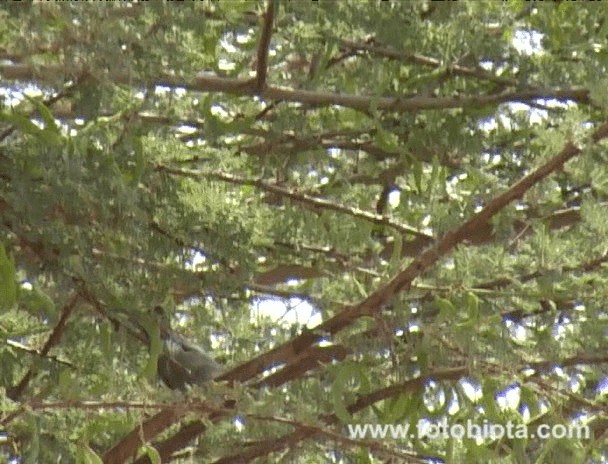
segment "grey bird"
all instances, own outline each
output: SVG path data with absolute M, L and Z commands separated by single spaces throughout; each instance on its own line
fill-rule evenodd
M 201 385 L 212 380 L 222 369 L 204 349 L 188 341 L 172 330 L 166 315 L 161 307 L 156 307 L 155 312 L 159 322 L 160 334 L 163 341 L 163 350 L 158 359 L 157 369 L 159 377 L 170 388 L 185 391 L 188 386 Z

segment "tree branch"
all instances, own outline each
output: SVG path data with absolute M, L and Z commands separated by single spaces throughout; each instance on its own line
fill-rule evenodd
M 353 414 L 379 401 L 403 394 L 410 394 L 420 389 L 430 380 L 457 380 L 468 373 L 468 367 L 457 367 L 446 369 L 438 370 L 424 376 L 384 388 L 363 396 L 347 407 L 348 413 Z M 285 449 L 294 447 L 298 442 L 315 436 L 315 429 L 297 429 L 292 433 L 259 442 L 235 454 L 224 457 L 214 462 L 214 464 L 243 463 L 249 462 L 255 458 Z M 334 414 L 319 417 L 320 421 L 327 425 L 334 425 L 339 423 L 339 418 Z
M 268 59 L 268 55 L 273 26 L 274 16 L 274 8 L 275 4 L 274 0 L 268 0 L 267 7 L 264 17 L 264 21 L 260 39 L 257 52 L 256 81 L 255 88 L 257 93 L 261 93 L 266 86 Z
M 60 318 L 40 352 L 40 356 L 47 356 L 47 355 L 52 347 L 59 343 L 65 329 L 67 321 L 72 313 L 79 299 L 78 294 L 73 294 L 64 306 L 62 310 Z M 16 386 L 7 389 L 7 396 L 14 401 L 18 401 L 27 387 L 31 379 L 35 373 L 35 367 L 31 367 Z
M 492 200 L 478 213 L 459 227 L 448 232 L 432 247 L 423 252 L 391 280 L 360 303 L 346 308 L 310 331 L 305 332 L 286 343 L 244 364 L 224 375 L 221 379 L 243 381 L 266 369 L 266 367 L 276 363 L 284 363 L 296 357 L 298 353 L 324 336 L 337 333 L 362 316 L 376 313 L 395 295 L 409 286 L 414 279 L 422 274 L 457 245 L 465 240 L 472 230 L 488 222 L 497 213 L 512 201 L 522 196 L 526 191 L 563 165 L 567 161 L 581 153 L 581 149 L 569 142 L 560 153 L 533 172 L 516 183 L 505 192 Z M 608 122 L 593 134 L 592 140 L 597 141 L 600 134 L 605 137 L 608 127 Z
M 365 315 L 372 315 L 380 311 L 384 304 L 398 293 L 408 288 L 412 281 L 421 275 L 459 244 L 465 241 L 468 235 L 479 226 L 488 223 L 490 219 L 512 201 L 524 195 L 529 189 L 560 168 L 568 161 L 581 153 L 582 149 L 568 141 L 559 153 L 537 169 L 514 184 L 507 191 L 491 200 L 484 208 L 460 226 L 448 232 L 432 247 L 421 253 L 403 270 L 396 275 L 386 284 L 358 304 L 345 308 L 332 317 L 311 330 L 306 331 L 274 349 L 244 363 L 221 376 L 217 380 L 244 381 L 266 370 L 269 365 L 284 363 L 289 364 L 312 345 L 324 337 L 335 334 Z M 590 137 L 591 142 L 595 143 L 608 136 L 608 122 L 604 122 Z M 275 445 L 279 448 L 287 444 L 280 440 L 274 440 Z M 373 395 L 365 401 L 377 401 Z M 357 402 L 354 406 L 356 411 L 361 402 Z M 254 450 L 253 456 L 257 455 Z
M 446 97 L 431 97 L 415 96 L 410 98 L 365 96 L 319 91 L 314 91 L 267 86 L 259 95 L 265 99 L 300 103 L 315 106 L 339 106 L 367 113 L 373 108 L 381 111 L 412 112 L 458 108 L 477 108 L 511 102 L 525 103 L 541 99 L 569 100 L 584 104 L 590 104 L 589 90 L 582 88 L 557 89 L 543 88 L 486 95 Z M 179 80 L 171 75 L 160 76 L 145 82 L 134 82 L 133 76 L 125 73 L 107 76 L 115 83 L 127 85 L 156 85 L 174 88 L 178 87 L 193 91 L 208 92 L 219 92 L 237 95 L 257 95 L 256 81 L 248 78 L 227 78 L 205 73 L 197 76 L 189 82 Z M 0 64 L 0 75 L 9 80 L 24 80 L 33 79 L 43 81 L 46 76 L 65 75 L 65 68 L 56 65 L 40 66 L 35 69 L 27 64 Z M 82 69 L 72 69 L 70 75 L 80 75 Z
M 341 45 L 348 49 L 367 52 L 371 54 L 390 59 L 437 69 L 443 67 L 440 60 L 415 53 L 398 50 L 388 47 L 383 46 L 372 40 L 362 43 L 349 40 L 342 40 Z M 447 66 L 447 72 L 451 74 L 466 77 L 472 77 L 483 80 L 486 80 L 502 87 L 519 87 L 520 83 L 516 79 L 499 77 L 482 69 L 467 67 L 457 64 Z M 539 88 L 536 86 L 531 86 L 528 88 Z
M 262 180 L 250 179 L 219 171 L 208 172 L 168 166 L 161 164 L 157 164 L 155 168 L 158 171 L 164 171 L 175 175 L 179 175 L 196 179 L 213 179 L 222 181 L 237 185 L 255 186 L 261 190 L 285 197 L 306 207 L 313 210 L 324 209 L 338 212 L 379 225 L 390 227 L 404 234 L 409 234 L 429 240 L 433 240 L 433 237 L 418 230 L 412 227 L 397 223 L 389 219 L 384 216 L 331 202 L 327 200 L 296 192 L 296 191 L 268 183 Z

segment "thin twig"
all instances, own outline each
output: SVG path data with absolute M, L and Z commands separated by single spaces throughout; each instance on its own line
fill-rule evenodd
M 296 192 L 294 190 L 282 187 L 257 179 L 251 179 L 219 171 L 203 171 L 173 167 L 161 164 L 157 164 L 154 169 L 172 174 L 197 179 L 213 179 L 239 185 L 255 186 L 261 190 L 282 196 L 315 210 L 322 209 L 335 211 L 376 224 L 390 227 L 404 234 L 409 234 L 429 240 L 433 240 L 433 237 L 418 230 L 412 227 L 401 224 L 391 220 L 382 215 L 364 211 L 360 209 L 338 204 L 327 200 Z
M 79 299 L 79 295 L 74 293 L 63 307 L 60 318 L 40 352 L 40 356 L 47 356 L 47 355 L 52 347 L 59 343 L 65 329 L 67 322 Z M 7 389 L 7 396 L 14 401 L 18 401 L 27 387 L 31 379 L 35 373 L 35 367 L 31 367 L 16 386 Z

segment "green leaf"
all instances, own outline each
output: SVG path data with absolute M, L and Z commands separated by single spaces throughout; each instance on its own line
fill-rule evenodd
M 412 402 L 412 395 L 402 394 L 394 398 L 389 401 L 385 402 L 385 407 L 382 413 L 383 417 L 383 421 L 387 423 L 395 423 L 404 418 L 406 414 L 409 409 Z
M 358 392 L 363 393 L 369 392 L 370 387 L 370 383 L 366 373 L 360 364 L 350 361 L 345 361 L 338 366 L 337 370 L 337 374 L 331 387 L 331 394 L 335 415 L 344 423 L 354 423 L 353 417 L 347 409 L 344 399 L 347 395 L 345 394 L 353 389 L 348 386 L 354 380 L 359 382 L 360 387 Z
M 30 416 L 27 421 L 28 429 L 29 427 L 30 434 L 27 441 L 27 446 L 24 460 L 25 464 L 36 464 L 39 462 L 40 448 L 40 426 L 39 422 L 36 417 Z
M 527 464 L 531 462 L 529 457 L 526 451 L 526 446 L 529 440 L 521 438 L 513 438 L 512 454 L 515 458 L 515 462 L 525 464 Z
M 393 247 L 389 264 L 389 270 L 394 273 L 400 267 L 402 259 L 402 253 L 403 237 L 401 233 L 396 233 L 392 235 L 394 239 L 393 243 Z
M 55 119 L 49 109 L 38 99 L 29 97 L 26 95 L 25 97 L 35 106 L 43 121 L 45 125 L 44 132 L 51 133 L 60 134 L 60 128 L 56 123 Z
M 397 152 L 399 145 L 399 141 L 398 137 L 394 134 L 385 130 L 378 128 L 375 138 L 376 144 L 382 149 L 389 152 Z
M 113 344 L 113 332 L 108 324 L 102 324 L 100 327 L 100 346 L 104 355 L 102 359 L 106 360 L 108 365 L 111 365 L 112 360 L 115 347 Z
M 0 114 L 0 120 L 8 123 L 14 126 L 18 129 L 25 134 L 33 135 L 38 137 L 43 133 L 43 129 L 42 129 L 32 122 L 29 118 L 22 115 L 16 112 L 12 112 L 2 111 Z
M 411 162 L 411 170 L 414 181 L 414 185 L 416 189 L 416 194 L 422 194 L 423 189 L 422 184 L 423 186 L 423 172 L 422 163 L 414 158 Z
M 52 299 L 45 293 L 37 287 L 34 287 L 30 290 L 22 288 L 20 291 L 19 305 L 20 309 L 24 309 L 29 313 L 39 318 L 47 319 L 52 322 L 56 321 L 57 315 L 56 307 Z
M 6 250 L 2 244 L 0 244 L 0 311 L 4 311 L 10 309 L 15 305 L 17 298 L 17 293 L 16 272 L 14 263 L 11 257 L 7 254 Z
M 150 460 L 151 464 L 161 464 L 162 460 L 160 455 L 157 449 L 152 446 L 148 445 L 144 445 L 142 448 L 144 452 L 144 453 Z
M 82 464 L 104 464 L 100 456 L 92 450 L 88 444 L 81 444 L 78 448 L 79 452 L 78 455 L 79 459 L 76 461 Z
M 162 341 L 160 335 L 160 329 L 157 322 L 149 315 L 141 315 L 139 322 L 145 329 L 150 341 L 149 354 L 149 358 L 142 372 L 142 376 L 151 380 L 155 378 L 157 373 L 157 368 L 158 358 L 162 351 Z
M 363 298 L 367 297 L 367 291 L 364 286 L 357 278 L 353 278 L 352 282 L 353 282 L 358 291 L 359 296 L 362 298 Z
M 478 321 L 480 313 L 479 306 L 479 299 L 475 293 L 471 292 L 467 292 L 466 297 L 466 301 L 468 313 L 469 318 L 474 321 Z
M 436 295 L 435 302 L 439 309 L 439 316 L 440 320 L 447 321 L 454 321 L 455 317 L 456 317 L 457 313 L 456 309 L 450 300 L 437 296 Z

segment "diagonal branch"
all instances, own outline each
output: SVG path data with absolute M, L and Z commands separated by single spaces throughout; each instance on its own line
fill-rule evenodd
M 468 368 L 463 366 L 439 370 L 423 376 L 381 389 L 361 397 L 347 408 L 349 413 L 353 414 L 366 408 L 379 401 L 402 394 L 410 394 L 421 389 L 428 380 L 457 381 L 468 373 Z M 225 464 L 231 462 L 248 462 L 258 457 L 285 449 L 291 449 L 300 441 L 324 434 L 315 427 L 296 427 L 295 431 L 280 437 L 261 441 L 238 453 L 218 459 L 214 464 Z M 608 363 L 608 356 L 591 356 L 581 355 L 565 359 L 559 365 L 565 366 L 582 365 L 595 365 Z M 339 418 L 334 414 L 320 418 L 320 421 L 329 426 L 339 424 Z M 545 361 L 533 364 L 534 368 L 551 367 L 555 366 L 555 362 Z M 487 365 L 493 371 L 499 372 L 498 366 Z M 529 366 L 523 365 L 517 369 L 522 370 Z M 541 380 L 534 380 L 535 383 L 543 384 Z
M 136 427 L 124 437 L 113 447 L 104 454 L 102 459 L 104 464 L 116 464 L 125 462 L 134 455 L 139 447 L 159 434 L 172 424 L 177 421 L 184 415 L 184 411 L 169 407 L 163 409 L 150 418 Z M 204 430 L 204 426 L 202 430 L 197 430 L 197 435 Z
M 398 450 L 394 448 L 390 448 L 377 441 L 357 439 L 353 439 L 340 434 L 315 425 L 311 425 L 288 419 L 279 417 L 263 416 L 255 414 L 249 414 L 246 417 L 259 421 L 289 425 L 297 430 L 310 431 L 315 437 L 324 438 L 335 443 L 339 443 L 348 447 L 357 447 L 366 448 L 374 452 L 379 455 L 383 455 L 394 459 L 397 458 L 401 462 L 409 464 L 423 464 L 428 463 L 428 460 L 422 458 L 415 454 Z
M 7 339 L 6 342 L 7 345 L 15 349 L 23 351 L 35 356 L 49 360 L 54 362 L 74 369 L 75 367 L 73 364 L 56 356 L 43 355 L 41 351 L 39 350 L 10 339 Z
M 364 409 L 379 401 L 403 394 L 410 394 L 419 390 L 430 380 L 455 381 L 468 373 L 468 368 L 464 366 L 438 370 L 426 375 L 378 390 L 363 396 L 347 407 L 348 412 L 352 414 Z M 289 448 L 293 448 L 295 444 L 316 435 L 316 429 L 304 429 L 298 428 L 293 432 L 280 437 L 275 437 L 257 443 L 235 454 L 224 457 L 214 462 L 214 464 L 226 464 L 235 462 L 246 463 L 258 457 Z M 329 426 L 338 424 L 340 420 L 334 413 L 318 419 Z
M 240 366 L 222 377 L 227 380 L 242 380 L 250 378 L 275 363 L 286 362 L 327 334 L 335 334 L 365 315 L 372 315 L 380 311 L 383 305 L 399 292 L 409 287 L 412 281 L 421 275 L 459 244 L 465 241 L 472 231 L 486 223 L 512 201 L 522 196 L 532 187 L 556 170 L 562 167 L 567 161 L 581 153 L 581 149 L 568 141 L 560 153 L 491 201 L 479 212 L 460 226 L 448 232 L 433 246 L 419 254 L 412 262 L 385 285 L 370 295 L 360 303 L 344 309 L 312 330 L 301 334 L 290 341 Z M 591 137 L 592 141 L 596 142 L 608 135 L 608 123 L 604 123 Z
M 512 201 L 523 196 L 528 190 L 565 164 L 569 160 L 581 154 L 582 150 L 571 142 L 568 142 L 557 155 L 510 187 L 507 191 L 493 199 L 480 211 L 460 226 L 446 233 L 435 245 L 419 254 L 413 261 L 386 284 L 357 305 L 349 306 L 313 329 L 305 332 L 285 343 L 235 368 L 221 376 L 219 380 L 242 381 L 250 379 L 275 364 L 284 363 L 288 364 L 311 346 L 328 334 L 333 335 L 347 327 L 362 316 L 375 314 L 398 293 L 408 288 L 414 279 L 420 276 L 458 245 L 464 242 L 470 233 L 487 222 Z M 590 137 L 591 142 L 596 143 L 608 136 L 608 122 L 604 122 Z M 164 445 L 170 449 L 172 437 L 165 441 Z M 120 442 L 114 447 L 119 449 L 124 445 Z M 127 457 L 136 449 L 128 449 Z M 191 439 L 197 436 L 198 432 L 191 435 Z M 171 425 L 165 423 L 165 428 Z M 279 446 L 279 440 L 274 441 Z M 129 447 L 127 442 L 123 447 Z M 184 437 L 180 436 L 182 443 Z M 302 431 L 296 432 L 301 435 Z
M 46 356 L 52 347 L 59 343 L 65 329 L 67 321 L 72 313 L 79 299 L 78 294 L 73 294 L 64 306 L 62 310 L 60 318 L 40 352 L 40 356 Z M 16 386 L 12 387 L 7 390 L 7 396 L 14 401 L 19 400 L 35 373 L 35 368 L 31 367 Z

